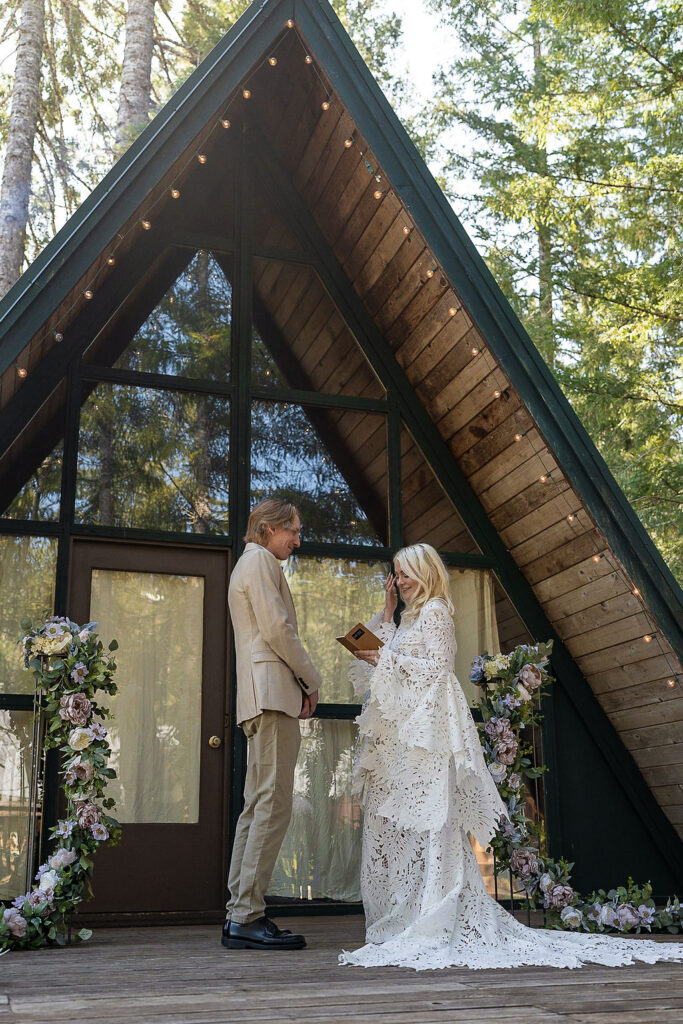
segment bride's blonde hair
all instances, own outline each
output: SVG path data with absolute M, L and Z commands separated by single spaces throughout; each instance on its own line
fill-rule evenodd
M 449 578 L 444 565 L 436 550 L 430 544 L 419 543 L 400 549 L 394 556 L 394 563 L 402 569 L 404 573 L 417 583 L 415 595 L 403 614 L 412 617 L 418 615 L 423 606 L 431 599 L 442 599 L 447 606 L 450 614 L 454 614 L 454 607 L 450 594 Z

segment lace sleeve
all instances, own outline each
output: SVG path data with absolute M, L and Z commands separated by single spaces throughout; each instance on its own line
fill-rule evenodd
M 370 683 L 370 679 L 374 670 L 373 666 L 354 658 L 350 668 L 348 677 L 352 685 L 354 693 L 362 703 L 367 699 Z M 365 625 L 369 629 L 387 645 L 395 633 L 397 627 L 393 621 L 387 623 L 383 622 L 384 609 L 380 609 Z
M 451 801 L 457 800 L 463 827 L 485 845 L 490 840 L 505 809 L 484 760 L 476 728 L 461 688 L 453 671 L 456 645 L 453 619 L 443 601 L 432 601 L 422 610 L 417 624 L 406 637 L 400 652 L 385 648 L 371 677 L 369 698 L 358 721 L 361 740 L 368 739 L 358 767 L 392 780 L 379 812 L 402 826 L 421 831 L 440 829 L 445 821 Z

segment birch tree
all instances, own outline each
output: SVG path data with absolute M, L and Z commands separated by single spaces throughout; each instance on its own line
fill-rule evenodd
M 32 164 L 41 88 L 41 67 L 44 37 L 44 0 L 22 0 L 20 29 L 2 183 L 0 190 L 0 296 L 4 295 L 20 275 L 23 263 L 31 184 Z
M 128 0 L 124 49 L 118 107 L 115 146 L 118 155 L 124 149 L 147 123 L 151 102 L 151 88 L 152 57 L 154 46 L 155 0 Z

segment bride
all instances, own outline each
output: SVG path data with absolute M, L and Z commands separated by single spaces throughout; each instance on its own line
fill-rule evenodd
M 683 946 L 530 928 L 519 923 L 487 893 L 469 837 L 487 846 L 506 810 L 484 760 L 475 724 L 454 672 L 456 641 L 447 573 L 436 551 L 425 543 L 399 550 L 394 560 L 396 575 L 387 578 L 385 608 L 367 624 L 385 642 L 380 651 L 359 651 L 351 673 L 359 696 L 364 695 L 354 776 L 364 809 L 361 878 L 367 945 L 339 956 L 340 963 L 367 967 L 397 965 L 421 970 L 454 966 L 479 969 L 539 965 L 576 968 L 587 962 L 613 965 L 683 959 Z M 397 602 L 396 584 L 406 605 L 398 628 L 393 620 Z

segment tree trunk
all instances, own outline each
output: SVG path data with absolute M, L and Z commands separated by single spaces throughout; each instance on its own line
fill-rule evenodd
M 20 276 L 25 250 L 25 238 L 30 194 L 33 151 L 40 97 L 41 65 L 44 40 L 44 0 L 23 0 L 16 60 L 16 65 L 2 184 L 0 191 L 0 298 Z
M 151 68 L 154 37 L 154 10 L 156 0 L 129 0 L 126 21 L 125 40 L 118 108 L 115 146 L 118 155 L 126 148 L 147 122 L 151 99 Z

